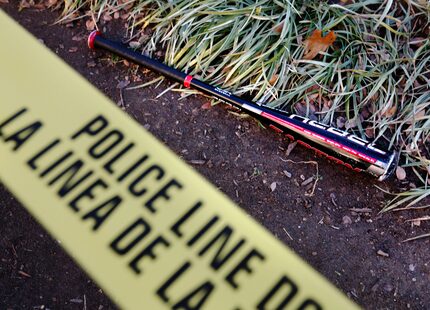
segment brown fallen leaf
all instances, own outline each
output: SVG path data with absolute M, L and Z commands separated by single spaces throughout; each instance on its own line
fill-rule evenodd
M 86 27 L 88 31 L 91 31 L 95 29 L 95 24 L 93 20 L 91 19 L 89 20 L 87 20 L 85 24 L 86 24 Z
M 413 115 L 409 117 L 406 121 L 407 124 L 413 124 L 413 123 L 418 121 L 423 120 L 424 117 L 425 119 L 426 113 L 425 109 L 421 109 Z
M 384 109 L 382 113 L 382 116 L 388 118 L 389 118 L 395 115 L 397 111 L 397 105 L 394 104 L 396 103 L 389 102 Z
M 273 31 L 279 34 L 281 33 L 284 25 L 284 21 L 283 21 L 277 25 L 273 28 Z
M 272 76 L 269 81 L 269 84 L 273 86 L 277 81 L 279 77 L 279 75 L 276 74 L 272 75 Z
M 315 58 L 320 52 L 324 52 L 335 42 L 336 38 L 334 31 L 330 31 L 325 37 L 322 37 L 322 31 L 317 29 L 311 34 L 311 36 L 303 42 L 304 46 L 304 54 L 303 59 L 309 60 Z
M 211 109 L 212 107 L 212 106 L 211 102 L 208 102 L 204 103 L 201 107 L 202 109 L 207 110 Z

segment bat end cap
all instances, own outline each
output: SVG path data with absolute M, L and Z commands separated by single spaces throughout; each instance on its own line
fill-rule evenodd
M 390 160 L 386 169 L 386 172 L 377 179 L 380 181 L 385 181 L 385 180 L 390 178 L 395 172 L 398 165 L 400 154 L 400 152 L 396 151 L 395 150 L 391 156 Z
M 101 33 L 101 32 L 97 30 L 93 30 L 95 31 L 92 31 L 88 37 L 88 47 L 91 49 L 95 49 L 94 42 L 96 37 L 102 34 Z

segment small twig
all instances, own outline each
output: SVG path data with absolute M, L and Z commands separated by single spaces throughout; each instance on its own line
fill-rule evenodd
M 291 240 L 294 240 L 285 228 L 283 226 L 283 229 L 284 231 Z
M 414 237 L 403 240 L 402 243 L 416 240 L 424 238 L 430 237 L 430 233 L 426 234 L 424 234 Z
M 421 221 L 425 221 L 430 220 L 430 216 L 428 215 L 426 216 L 425 216 L 417 218 L 406 220 L 406 222 L 410 222 Z
M 120 88 L 120 92 L 119 90 L 120 96 L 120 100 L 119 105 L 121 108 L 125 108 L 125 105 L 123 97 L 123 88 Z
M 391 210 L 394 212 L 403 211 L 416 210 L 420 210 L 430 208 L 430 205 L 425 205 L 427 206 L 410 207 L 398 208 Z
M 18 271 L 19 274 L 25 277 L 30 278 L 31 278 L 31 274 L 30 276 L 29 274 L 25 272 L 20 270 L 21 271 Z
M 372 209 L 370 208 L 350 208 L 349 210 L 354 212 L 361 213 L 368 213 L 372 212 Z

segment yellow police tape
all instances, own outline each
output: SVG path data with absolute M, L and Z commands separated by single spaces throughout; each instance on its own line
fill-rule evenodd
M 59 240 L 68 252 L 108 293 L 117 304 L 128 309 L 354 309 L 358 307 L 237 207 L 81 77 L 0 11 L 0 179 L 52 235 Z

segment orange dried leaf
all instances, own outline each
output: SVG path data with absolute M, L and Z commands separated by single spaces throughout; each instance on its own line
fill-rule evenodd
M 397 106 L 394 106 L 390 108 L 384 113 L 384 116 L 389 118 L 390 117 L 394 116 L 395 115 L 397 110 Z
M 93 20 L 91 19 L 90 19 L 86 21 L 86 27 L 88 31 L 91 31 L 95 29 L 95 24 Z
M 277 25 L 273 28 L 273 31 L 279 34 L 282 32 L 284 24 L 284 21 L 283 21 Z
M 211 109 L 212 107 L 212 106 L 211 102 L 208 102 L 204 103 L 201 107 L 202 109 L 207 110 Z
M 304 54 L 303 59 L 309 60 L 315 58 L 320 52 L 324 52 L 335 42 L 336 38 L 334 31 L 330 31 L 325 37 L 322 37 L 322 33 L 321 30 L 316 29 L 308 39 L 303 42 L 304 46 Z
M 277 81 L 279 77 L 279 75 L 277 74 L 275 74 L 270 78 L 269 83 L 269 84 L 273 86 Z

